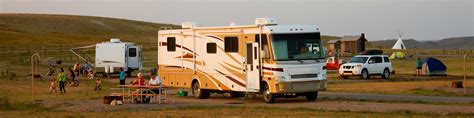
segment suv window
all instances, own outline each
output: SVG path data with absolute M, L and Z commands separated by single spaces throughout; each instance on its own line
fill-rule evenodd
M 382 63 L 383 62 L 382 57 L 374 57 L 375 61 L 375 63 Z
M 384 57 L 384 62 L 390 62 L 389 57 Z
M 370 62 L 375 63 L 382 63 L 383 62 L 382 57 L 371 57 L 369 60 L 369 64 Z

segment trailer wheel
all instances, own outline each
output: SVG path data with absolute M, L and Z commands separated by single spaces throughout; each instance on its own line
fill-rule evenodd
M 265 84 L 264 88 L 263 89 L 263 98 L 266 103 L 274 103 L 275 101 L 276 95 L 270 93 L 269 87 L 268 84 Z
M 194 82 L 192 86 L 192 91 L 195 98 L 202 99 L 206 99 L 210 97 L 210 92 L 206 90 L 201 89 L 200 86 L 199 82 Z
M 315 101 L 316 100 L 318 96 L 318 92 L 313 92 L 315 93 L 312 92 L 310 93 L 306 93 L 306 95 L 305 96 L 308 101 Z
M 127 72 L 126 70 L 127 77 L 131 77 L 132 75 L 132 70 L 128 70 Z

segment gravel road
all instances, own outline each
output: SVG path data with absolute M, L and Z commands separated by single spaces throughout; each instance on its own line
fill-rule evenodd
M 428 102 L 434 102 L 453 103 L 474 103 L 474 98 L 470 97 L 450 97 L 430 96 L 426 96 L 406 95 L 397 95 L 377 94 L 356 93 L 351 93 L 331 92 L 320 92 L 320 97 L 332 99 L 339 99 L 360 100 L 372 100 L 377 101 L 381 100 L 394 101 L 411 101 L 415 102 L 419 101 Z

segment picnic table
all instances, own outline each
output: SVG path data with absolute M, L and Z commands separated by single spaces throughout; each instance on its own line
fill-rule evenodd
M 153 97 L 153 99 L 149 102 L 151 103 L 154 101 L 158 100 L 158 102 L 160 105 L 162 101 L 167 102 L 167 95 L 166 88 L 169 88 L 162 85 L 158 86 L 142 85 L 118 85 L 118 87 L 122 88 L 122 96 L 123 96 L 131 97 L 131 102 L 133 102 L 134 98 L 136 98 L 140 97 L 140 102 L 142 102 L 144 96 L 145 97 Z M 162 89 L 158 91 L 158 94 L 151 90 L 154 89 Z M 125 92 L 125 88 L 128 88 L 128 92 Z M 135 89 L 135 91 L 132 91 L 132 89 Z

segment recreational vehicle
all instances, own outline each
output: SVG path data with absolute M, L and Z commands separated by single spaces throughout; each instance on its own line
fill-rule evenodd
M 199 27 L 192 23 L 186 22 L 182 24 L 182 29 L 170 30 L 158 30 L 158 73 L 162 80 L 165 86 L 184 88 L 191 88 L 193 94 L 195 98 L 205 99 L 209 97 L 211 93 L 230 93 L 231 97 L 242 97 L 245 95 L 263 94 L 264 101 L 268 103 L 274 102 L 276 97 L 287 97 L 306 96 L 307 100 L 314 101 L 318 95 L 318 91 L 325 91 L 327 86 L 325 62 L 323 50 L 323 46 L 321 42 L 319 29 L 313 25 L 278 25 L 274 19 L 268 18 L 257 18 L 254 25 L 234 26 L 236 25 L 213 27 Z
M 96 73 L 108 74 L 111 73 L 118 73 L 120 72 L 120 68 L 123 68 L 127 75 L 131 75 L 131 72 L 135 70 L 141 70 L 142 66 L 141 55 L 141 48 L 140 46 L 133 43 L 127 42 L 121 42 L 120 39 L 111 39 L 110 42 L 105 42 L 96 44 L 95 47 L 95 67 Z

